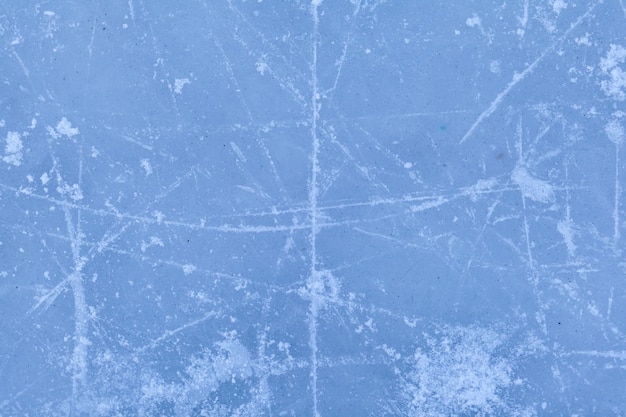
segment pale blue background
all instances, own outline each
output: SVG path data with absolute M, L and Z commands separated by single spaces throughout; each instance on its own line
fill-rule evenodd
M 507 2 L 473 1 L 326 0 L 316 6 L 309 1 L 4 1 L 0 7 L 0 416 L 250 416 L 623 415 L 626 411 L 626 212 L 625 189 L 626 4 L 622 1 L 522 0 Z

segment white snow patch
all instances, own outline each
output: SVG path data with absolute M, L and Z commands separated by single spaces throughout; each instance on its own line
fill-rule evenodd
M 511 177 L 513 182 L 519 186 L 524 197 L 528 198 L 534 201 L 544 203 L 551 203 L 555 201 L 554 191 L 552 186 L 547 182 L 534 177 L 527 171 L 525 167 L 517 166 L 513 172 Z
M 72 125 L 66 117 L 62 117 L 55 128 L 48 126 L 47 129 L 48 132 L 52 138 L 57 139 L 62 136 L 66 136 L 70 138 L 80 133 L 78 128 L 72 127 Z
M 149 242 L 142 241 L 141 244 L 141 251 L 146 253 L 146 249 L 147 249 L 154 246 L 164 247 L 164 243 L 163 242 L 160 238 L 154 236 L 150 236 Z
M 226 412 L 224 407 L 214 408 L 211 404 L 207 405 L 206 397 L 210 393 L 217 393 L 243 381 L 247 385 L 258 370 L 255 359 L 241 342 L 236 339 L 237 333 L 234 331 L 224 334 L 224 340 L 214 343 L 212 348 L 205 348 L 197 355 L 190 357 L 188 366 L 178 374 L 180 381 L 168 382 L 158 374 L 148 374 L 141 379 L 141 402 L 147 404 L 160 404 L 166 402 L 172 404 L 171 416 L 187 416 L 191 415 L 200 408 L 210 411 L 203 415 L 261 415 L 264 411 L 255 405 Z M 157 415 L 153 412 L 148 414 Z
M 174 92 L 177 94 L 182 94 L 182 90 L 185 85 L 191 83 L 189 79 L 187 78 L 183 78 L 181 79 L 175 79 L 175 83 Z
M 396 351 L 393 347 L 390 347 L 386 344 L 382 344 L 381 349 L 391 358 L 397 360 L 401 359 L 401 354 Z
M 259 74 L 264 75 L 265 73 L 265 72 L 269 71 L 269 66 L 264 62 L 260 61 L 255 64 L 257 72 L 259 72 Z
M 140 163 L 145 172 L 145 175 L 148 176 L 152 174 L 153 172 L 150 162 L 148 159 L 141 159 Z
M 64 196 L 66 195 L 70 197 L 74 201 L 78 201 L 84 198 L 81 190 L 78 184 L 74 184 L 71 186 L 68 184 L 64 184 L 57 187 L 57 192 Z
M 587 33 L 583 36 L 574 38 L 575 42 L 579 45 L 588 46 L 592 46 L 592 44 L 590 40 L 589 39 L 589 34 Z
M 46 126 L 46 130 L 50 136 L 54 139 L 57 139 L 61 137 L 62 136 L 58 134 L 54 128 L 50 126 Z
M 21 166 L 23 154 L 22 153 L 23 145 L 20 134 L 17 132 L 9 131 L 6 138 L 5 155 L 2 159 L 5 163 L 10 164 L 16 166 Z
M 558 15 L 563 10 L 567 8 L 567 3 L 563 0 L 553 0 L 552 3 L 552 8 L 554 12 Z
M 611 44 L 606 57 L 600 60 L 600 70 L 610 79 L 601 81 L 600 84 L 602 89 L 607 96 L 618 101 L 623 101 L 626 97 L 626 95 L 623 90 L 626 86 L 626 73 L 619 65 L 624 63 L 626 60 L 626 48 L 620 45 Z
M 588 304 L 587 309 L 589 313 L 596 317 L 601 317 L 601 315 L 596 305 L 592 302 L 591 302 L 589 303 Z
M 470 27 L 481 27 L 481 20 L 478 16 L 474 15 L 473 17 L 467 19 L 466 21 L 466 25 Z
M 376 327 L 373 322 L 373 319 L 370 317 L 368 317 L 368 320 L 363 324 L 371 331 L 369 332 L 375 333 L 376 331 Z
M 405 169 L 409 169 L 413 167 L 413 164 L 410 162 L 405 162 L 403 166 L 404 166 Z
M 186 264 L 182 267 L 185 275 L 188 275 L 196 271 L 197 269 L 198 268 L 194 265 L 190 264 Z
M 443 416 L 458 415 L 510 415 L 507 408 L 508 390 L 514 383 L 514 363 L 508 358 L 502 356 L 501 348 L 506 338 L 499 332 L 490 329 L 475 327 L 446 327 L 441 328 L 434 334 L 424 334 L 425 343 L 421 343 L 410 360 L 411 368 L 402 383 L 402 390 L 407 400 L 408 410 L 403 410 L 403 415 Z
M 156 219 L 158 224 L 161 224 L 165 218 L 165 214 L 160 211 L 156 210 L 155 209 L 152 213 L 152 214 Z
M 317 309 L 320 310 L 325 307 L 330 303 L 338 303 L 341 289 L 341 281 L 334 276 L 330 270 L 322 270 L 320 271 L 315 271 L 307 280 L 306 287 L 301 287 L 297 293 L 306 299 L 310 299 Z

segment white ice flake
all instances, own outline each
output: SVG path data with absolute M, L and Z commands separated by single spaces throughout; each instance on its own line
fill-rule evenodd
M 466 25 L 470 27 L 481 27 L 481 18 L 475 15 L 473 17 L 469 18 L 466 19 Z
M 174 92 L 177 94 L 182 94 L 183 87 L 187 84 L 191 83 L 189 79 L 187 78 L 182 78 L 180 79 L 175 79 L 174 88 Z
M 163 243 L 162 239 L 159 238 L 155 236 L 151 236 L 148 242 L 142 241 L 141 244 L 141 251 L 145 253 L 147 249 L 154 246 L 163 247 L 164 247 L 164 243 Z
M 72 127 L 72 125 L 69 120 L 65 117 L 62 117 L 62 118 L 58 123 L 56 127 L 56 131 L 59 135 L 63 135 L 69 137 L 67 138 L 71 138 L 74 136 L 79 134 L 80 133 L 78 128 Z
M 160 224 L 161 224 L 165 218 L 165 214 L 158 210 L 153 210 L 152 214 L 156 219 L 159 225 Z
M 69 184 L 63 184 L 58 186 L 56 190 L 62 195 L 70 198 L 74 201 L 78 201 L 83 199 L 83 194 L 81 189 L 78 184 L 74 184 L 70 186 Z
M 140 160 L 140 164 L 143 169 L 144 169 L 145 173 L 146 176 L 150 176 L 153 172 L 152 166 L 151 165 L 149 159 L 148 159 L 145 158 Z
M 604 79 L 600 83 L 602 89 L 607 96 L 618 101 L 623 101 L 626 97 L 624 90 L 626 87 L 626 73 L 620 65 L 626 61 L 626 48 L 620 45 L 611 44 L 610 49 L 607 53 L 606 57 L 600 60 L 600 68 L 602 72 L 608 79 Z
M 191 264 L 186 264 L 182 267 L 185 275 L 189 275 L 196 271 L 197 269 L 197 267 L 195 265 Z
M 589 33 L 586 33 L 584 36 L 576 37 L 574 39 L 577 44 L 583 46 L 592 46 L 592 44 L 589 38 Z
M 553 10 L 557 15 L 560 14 L 562 10 L 566 9 L 568 7 L 567 3 L 563 0 L 552 0 L 552 8 Z
M 10 164 L 16 166 L 20 166 L 22 163 L 23 153 L 22 155 L 23 144 L 21 139 L 21 135 L 17 132 L 11 131 L 7 133 L 5 148 L 5 154 L 2 159 L 5 163 Z
M 46 126 L 46 130 L 50 136 L 54 139 L 59 139 L 64 136 L 68 138 L 72 138 L 74 136 L 78 135 L 80 132 L 78 128 L 72 127 L 71 123 L 66 117 L 62 117 L 62 118 L 57 124 L 55 128 L 50 126 Z
M 266 62 L 260 61 L 258 61 L 255 65 L 257 72 L 262 75 L 266 75 L 265 74 L 269 69 L 269 67 Z

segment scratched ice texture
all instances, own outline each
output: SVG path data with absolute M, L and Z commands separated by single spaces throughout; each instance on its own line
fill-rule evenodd
M 0 12 L 0 416 L 457 416 L 624 415 L 626 411 L 626 145 L 626 0 L 409 1 L 355 0 L 36 1 L 4 0 Z

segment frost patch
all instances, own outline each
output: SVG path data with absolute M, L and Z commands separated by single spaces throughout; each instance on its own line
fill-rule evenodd
M 153 210 L 152 214 L 156 219 L 158 224 L 161 224 L 163 221 L 165 217 L 165 215 L 161 212 L 157 210 Z
M 258 61 L 255 65 L 257 72 L 262 75 L 265 75 L 266 72 L 269 71 L 269 66 L 264 62 Z
M 228 393 L 228 388 L 237 383 L 241 383 L 252 378 L 255 372 L 255 362 L 246 348 L 236 339 L 230 337 L 225 340 L 215 343 L 213 349 L 204 349 L 199 355 L 191 357 L 188 365 L 183 372 L 177 373 L 177 380 L 173 382 L 167 382 L 158 374 L 145 374 L 142 381 L 140 402 L 147 415 L 161 415 L 157 412 L 165 406 L 173 411 L 170 415 L 181 416 L 202 415 L 223 416 L 262 415 L 262 411 L 256 406 L 258 398 L 254 398 L 255 391 L 251 390 L 249 394 L 245 395 L 235 392 Z M 201 409 L 202 414 L 196 414 Z
M 520 187 L 523 196 L 537 202 L 546 203 L 551 203 L 555 201 L 555 197 L 553 187 L 547 182 L 534 177 L 523 167 L 517 167 L 513 172 L 511 177 L 513 182 Z
M 164 247 L 164 243 L 163 242 L 160 238 L 153 236 L 149 238 L 149 242 L 142 241 L 141 246 L 141 251 L 145 253 L 147 249 L 154 246 Z
M 196 271 L 197 269 L 198 268 L 194 265 L 190 264 L 186 264 L 182 267 L 185 275 L 189 275 Z
M 75 184 L 71 186 L 67 184 L 63 184 L 62 186 L 58 186 L 56 190 L 62 195 L 70 198 L 74 201 L 78 201 L 83 199 L 83 195 L 81 190 L 78 184 Z
M 6 140 L 5 150 L 5 154 L 2 159 L 5 163 L 17 166 L 21 165 L 23 156 L 22 152 L 23 146 L 19 132 L 13 132 L 9 131 L 5 140 Z
M 611 44 L 610 49 L 606 57 L 600 60 L 600 68 L 603 74 L 609 78 L 600 82 L 600 84 L 602 89 L 607 96 L 618 101 L 623 101 L 626 97 L 626 95 L 623 90 L 626 86 L 626 72 L 619 66 L 626 61 L 626 49 L 620 45 Z
M 298 290 L 299 295 L 306 299 L 310 299 L 315 308 L 319 310 L 325 307 L 330 303 L 336 303 L 340 301 L 339 296 L 341 289 L 341 281 L 336 278 L 329 270 L 323 270 L 319 271 L 315 271 L 307 280 L 306 288 L 303 287 Z
M 70 138 L 73 136 L 77 135 L 80 133 L 78 128 L 73 128 L 71 124 L 64 116 L 56 126 L 56 130 L 59 134 L 64 135 Z
M 40 176 L 40 180 L 42 184 L 42 185 L 46 185 L 49 182 L 50 178 L 47 172 L 45 172 Z
M 558 15 L 562 10 L 567 8 L 567 3 L 563 0 L 553 0 L 552 3 L 552 8 L 554 12 Z
M 467 19 L 466 21 L 466 25 L 470 27 L 480 27 L 481 25 L 481 20 L 478 16 L 474 15 L 473 17 Z
M 461 415 L 501 415 L 507 411 L 506 400 L 506 391 L 513 383 L 513 367 L 506 358 L 499 356 L 499 350 L 505 341 L 500 333 L 489 329 L 474 327 L 446 327 L 431 335 L 425 335 L 425 346 L 418 348 L 410 362 L 410 370 L 406 376 L 403 389 L 409 410 L 409 415 L 440 416 Z
M 143 169 L 144 169 L 146 177 L 152 174 L 153 172 L 150 162 L 148 159 L 141 159 L 140 164 Z
M 71 138 L 74 136 L 79 134 L 80 132 L 78 128 L 73 127 L 66 117 L 62 117 L 55 129 L 47 125 L 47 130 L 51 137 L 55 139 L 58 139 L 64 136 Z
M 191 83 L 189 79 L 187 78 L 183 78 L 181 79 L 175 79 L 174 88 L 174 92 L 177 94 L 182 94 L 183 87 L 187 84 Z
M 589 34 L 587 33 L 583 36 L 574 38 L 575 42 L 579 45 L 586 46 L 592 46 L 592 44 L 589 38 Z

